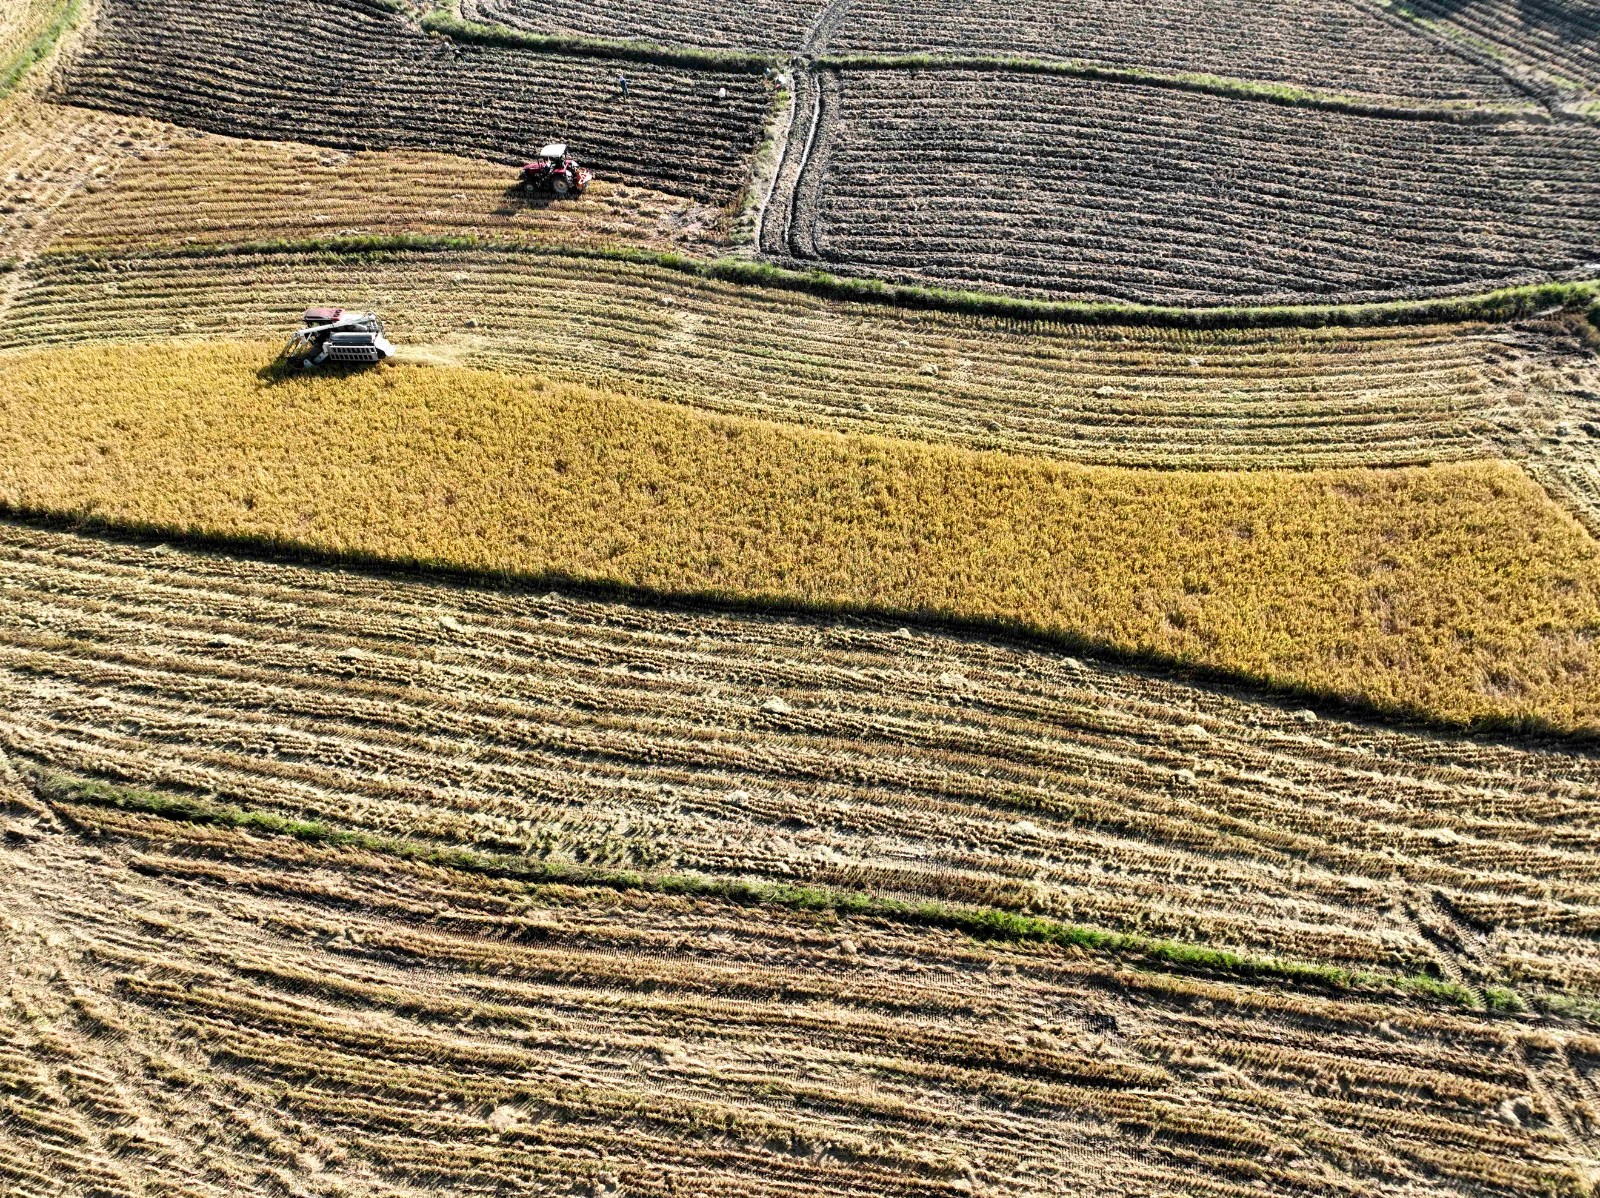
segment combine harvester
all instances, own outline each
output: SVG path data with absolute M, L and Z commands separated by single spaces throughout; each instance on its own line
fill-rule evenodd
M 308 369 L 326 362 L 373 364 L 394 356 L 396 348 L 386 339 L 381 321 L 374 313 L 348 312 L 334 307 L 312 307 L 303 313 L 304 327 L 295 331 L 282 354 L 290 364 L 297 363 Z

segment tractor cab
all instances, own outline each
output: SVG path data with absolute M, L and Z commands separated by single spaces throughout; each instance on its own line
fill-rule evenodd
M 541 192 L 563 197 L 583 194 L 593 177 L 592 172 L 581 166 L 577 159 L 570 156 L 564 143 L 551 143 L 541 149 L 537 157 L 524 165 L 517 186 L 519 190 L 529 193 Z

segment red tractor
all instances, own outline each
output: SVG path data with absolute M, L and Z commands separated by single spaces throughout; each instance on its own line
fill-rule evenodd
M 582 167 L 576 159 L 567 155 L 567 146 L 562 143 L 553 143 L 543 147 L 536 159 L 525 164 L 517 184 L 518 189 L 526 193 L 544 192 L 563 198 L 572 195 L 582 195 L 593 177 L 592 172 Z

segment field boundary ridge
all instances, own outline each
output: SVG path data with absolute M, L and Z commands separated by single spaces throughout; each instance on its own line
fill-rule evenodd
M 1161 72 L 1097 64 L 1081 60 L 1062 60 L 994 55 L 968 55 L 941 53 L 843 54 L 818 56 L 813 64 L 816 68 L 843 71 L 973 71 L 1057 76 L 1119 85 L 1151 87 L 1374 118 L 1445 121 L 1466 124 L 1495 124 L 1516 121 L 1549 121 L 1554 119 L 1548 108 L 1534 100 L 1515 105 L 1475 101 L 1385 102 L 1377 98 L 1304 88 L 1295 85 L 1194 72 Z
M 640 892 L 881 919 L 960 932 L 979 939 L 1073 947 L 1121 959 L 1155 964 L 1172 971 L 1243 981 L 1281 982 L 1336 993 L 1387 993 L 1482 1011 L 1467 987 L 1422 974 L 1385 974 L 1333 965 L 1248 955 L 1205 945 L 1113 931 L 997 907 L 981 907 L 834 888 L 686 871 L 662 873 L 600 868 L 336 828 L 325 823 L 216 803 L 200 797 L 165 793 L 32 768 L 30 781 L 39 798 L 70 821 L 64 806 L 93 806 L 150 815 L 170 821 L 282 836 L 305 842 L 369 852 L 410 862 L 538 885 L 558 885 Z M 1509 998 L 1488 1006 L 1491 1011 L 1515 1011 L 1518 1005 Z
M 62 36 L 75 27 L 84 6 L 84 0 L 64 0 L 54 20 L 29 43 L 23 47 L 8 61 L 0 62 L 0 100 L 11 93 L 33 66 L 49 56 Z
M 1377 327 L 1476 321 L 1499 323 L 1559 312 L 1600 312 L 1600 279 L 1554 280 L 1461 295 L 1347 304 L 1201 307 L 1190 308 L 1105 302 L 1048 300 L 890 282 L 875 278 L 840 275 L 819 269 L 802 271 L 734 255 L 709 258 L 621 245 L 590 247 L 456 235 L 406 233 L 187 245 L 128 246 L 109 253 L 104 250 L 46 249 L 33 260 L 37 263 L 94 263 L 293 255 L 351 257 L 480 251 L 626 263 L 669 270 L 705 280 L 805 293 L 824 299 L 1058 324 L 1145 326 L 1196 330 L 1270 328 Z

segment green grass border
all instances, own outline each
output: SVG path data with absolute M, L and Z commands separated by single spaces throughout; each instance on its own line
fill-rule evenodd
M 744 51 L 669 46 L 641 39 L 610 39 L 534 33 L 497 24 L 485 24 L 464 19 L 454 12 L 433 8 L 421 15 L 419 24 L 425 30 L 464 44 L 643 63 L 740 74 L 762 74 L 780 67 L 784 59 L 779 55 Z
M 1285 106 L 1376 118 L 1444 121 L 1471 124 L 1493 124 L 1516 120 L 1551 119 L 1547 108 L 1533 100 L 1516 106 L 1469 101 L 1443 101 L 1432 103 L 1389 103 L 1374 98 L 1308 89 L 1288 84 L 1193 72 L 1163 73 L 1135 67 L 1118 67 L 1075 60 L 950 53 L 914 53 L 893 55 L 865 54 L 822 55 L 812 61 L 817 69 L 841 71 L 983 71 L 1046 75 L 1121 85 L 1154 87 Z
M 365 832 L 335 829 L 327 824 L 57 773 L 42 773 L 33 780 L 40 797 L 50 804 L 78 803 L 152 815 L 169 820 L 286 837 L 309 843 L 356 849 L 412 862 L 534 884 L 556 884 L 722 900 L 738 904 L 775 906 L 791 910 L 877 918 L 961 932 L 979 939 L 1073 947 L 1188 973 L 1238 980 L 1283 982 L 1334 993 L 1378 992 L 1425 999 L 1460 1007 L 1477 1007 L 1467 988 L 1424 975 L 1392 975 L 1276 958 L 1256 957 L 1201 945 L 1104 930 L 999 908 L 970 907 L 929 900 L 911 900 L 856 891 L 690 873 L 653 873 L 602 869 L 414 841 Z
M 0 100 L 9 95 L 33 66 L 48 57 L 61 37 L 75 27 L 83 9 L 83 0 L 66 0 L 54 21 L 24 47 L 8 62 L 0 66 Z
M 829 273 L 821 270 L 801 271 L 740 257 L 703 258 L 626 246 L 582 247 L 551 243 L 508 242 L 465 235 L 393 234 L 228 243 L 120 248 L 114 252 L 48 248 L 35 259 L 41 263 L 197 259 L 249 256 L 323 255 L 356 257 L 411 253 L 482 251 L 627 263 L 670 270 L 697 278 L 806 294 L 832 300 L 1059 324 L 1158 327 L 1197 330 L 1273 328 L 1354 328 L 1477 321 L 1505 322 L 1547 311 L 1600 310 L 1600 280 L 1533 283 L 1460 296 L 1328 305 L 1234 306 L 1191 308 L 1131 304 L 1041 300 L 982 292 L 944 289 Z

